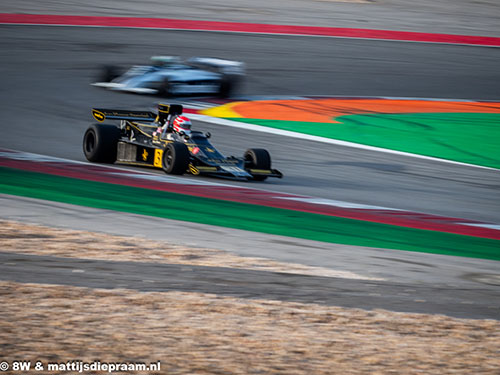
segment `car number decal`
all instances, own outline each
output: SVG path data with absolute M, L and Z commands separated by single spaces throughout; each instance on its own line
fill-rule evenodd
M 162 167 L 162 162 L 163 150 L 159 149 L 155 149 L 154 158 L 154 166 L 157 167 Z

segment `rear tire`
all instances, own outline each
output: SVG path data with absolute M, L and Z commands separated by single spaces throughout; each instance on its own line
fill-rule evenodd
M 184 174 L 187 171 L 190 159 L 190 154 L 187 146 L 181 143 L 177 142 L 173 142 L 168 144 L 163 151 L 162 164 L 162 168 L 167 174 L 180 175 Z
M 160 86 L 158 90 L 158 94 L 163 97 L 167 98 L 171 98 L 173 96 L 172 91 L 172 86 L 169 81 L 168 79 L 165 79 L 163 83 Z
M 244 157 L 246 168 L 251 169 L 260 169 L 267 170 L 271 169 L 271 159 L 270 155 L 268 151 L 264 149 L 249 149 L 245 152 Z M 268 176 L 253 176 L 253 179 L 257 181 L 264 181 Z
M 101 68 L 101 71 L 99 76 L 98 77 L 98 82 L 110 82 L 121 75 L 121 73 L 120 69 L 116 66 L 110 65 L 106 65 Z
M 106 163 L 113 163 L 116 161 L 117 153 L 117 146 L 120 135 L 120 129 L 113 125 L 103 124 L 93 124 L 86 130 L 83 140 L 83 151 L 86 158 L 91 162 Z
M 220 83 L 219 89 L 218 96 L 223 99 L 231 97 L 231 96 L 235 90 L 237 79 L 233 76 L 228 75 L 224 75 L 221 80 Z

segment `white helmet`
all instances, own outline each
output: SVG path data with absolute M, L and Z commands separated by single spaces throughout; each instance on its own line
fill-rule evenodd
M 191 131 L 191 122 L 187 117 L 183 116 L 177 116 L 174 121 L 173 124 L 173 128 L 175 132 L 180 133 L 182 132 L 187 135 L 190 135 Z

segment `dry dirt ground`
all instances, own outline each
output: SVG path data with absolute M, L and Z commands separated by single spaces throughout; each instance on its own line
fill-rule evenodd
M 248 300 L 207 294 L 176 292 L 160 292 L 148 293 L 122 289 L 106 290 L 42 284 L 24 284 L 5 281 L 0 283 L 0 359 L 10 361 L 17 359 L 47 362 L 87 361 L 161 363 L 161 374 L 500 374 L 500 322 L 493 320 L 468 320 L 436 315 L 398 313 L 382 310 L 369 311 L 311 304 L 289 303 L 267 300 Z M 0 221 L 0 251 L 69 257 L 116 260 L 147 261 L 264 269 L 312 274 L 333 272 L 334 277 L 359 277 L 353 274 L 338 275 L 333 271 L 267 261 L 263 259 L 243 258 L 219 251 L 187 248 L 131 237 L 110 236 L 105 234 L 65 230 L 4 221 Z

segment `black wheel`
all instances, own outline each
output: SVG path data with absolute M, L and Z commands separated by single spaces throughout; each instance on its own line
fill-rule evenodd
M 101 124 L 93 124 L 86 130 L 83 140 L 83 151 L 87 160 L 92 162 L 107 163 L 113 163 L 116 161 L 117 151 L 117 146 L 120 135 L 120 129 L 113 125 Z
M 106 65 L 101 68 L 100 74 L 97 81 L 100 82 L 110 82 L 121 75 L 121 69 L 116 66 L 110 65 Z
M 236 83 L 236 78 L 232 76 L 228 75 L 224 75 L 221 80 L 220 83 L 218 96 L 221 98 L 228 98 L 231 96 L 235 89 Z
M 187 170 L 189 164 L 190 158 L 190 154 L 187 146 L 181 143 L 177 142 L 173 142 L 168 144 L 165 148 L 163 152 L 162 165 L 163 170 L 168 174 L 180 175 L 184 174 Z
M 159 95 L 167 98 L 171 98 L 172 96 L 172 86 L 168 79 L 165 79 L 162 83 L 158 89 L 158 93 Z
M 271 169 L 271 159 L 270 155 L 268 151 L 264 149 L 249 149 L 244 153 L 245 164 L 248 169 L 260 169 L 267 170 Z M 254 180 L 261 181 L 265 180 L 268 176 L 253 176 Z

